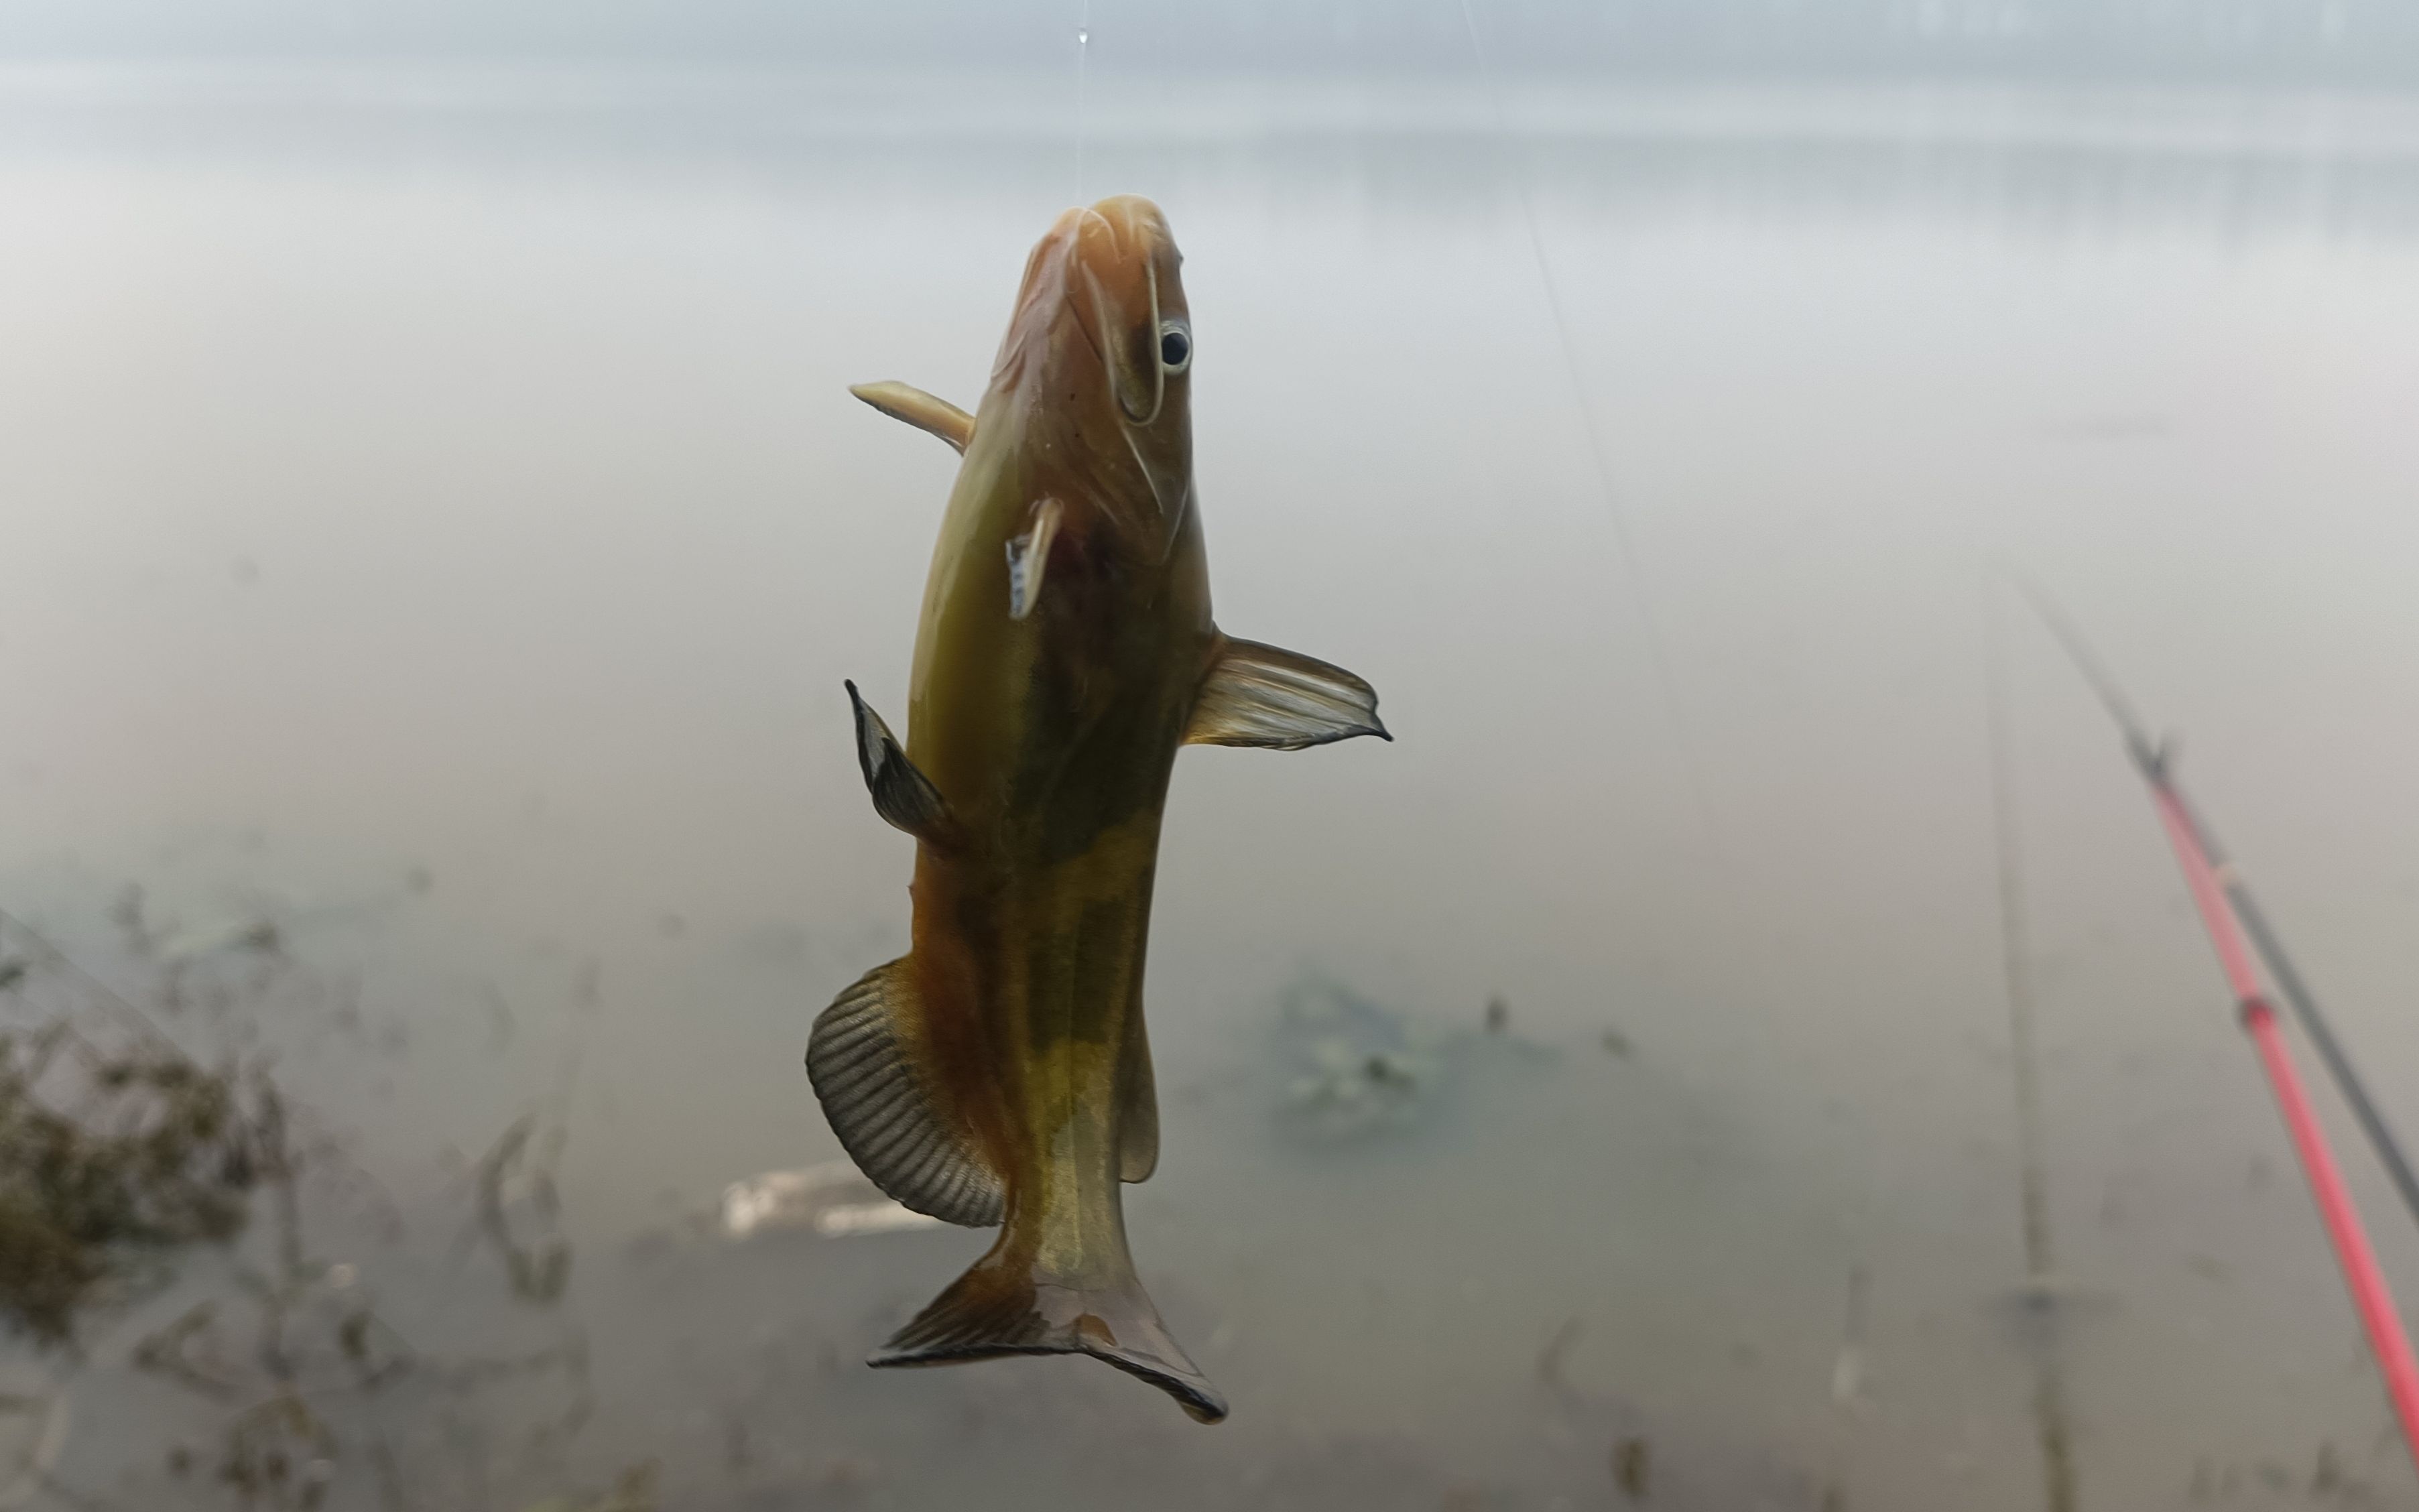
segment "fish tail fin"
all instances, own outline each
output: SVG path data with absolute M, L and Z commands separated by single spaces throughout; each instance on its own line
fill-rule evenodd
M 1023 1253 L 1011 1231 L 868 1360 L 876 1367 L 945 1365 L 1013 1354 L 1083 1353 L 1098 1358 L 1164 1390 L 1196 1421 L 1213 1424 L 1227 1415 L 1227 1403 L 1172 1337 L 1119 1247 L 1118 1265 L 1064 1274 Z

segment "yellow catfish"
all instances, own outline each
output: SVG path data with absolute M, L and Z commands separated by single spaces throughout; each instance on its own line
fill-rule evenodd
M 1213 623 L 1192 461 L 1189 390 L 1194 347 L 1177 249 L 1157 206 L 1131 195 L 1064 212 L 1033 251 L 988 390 L 975 416 L 901 383 L 853 389 L 873 407 L 939 436 L 964 455 L 933 555 L 917 640 L 905 748 L 849 684 L 861 768 L 880 816 L 917 840 L 912 951 L 855 981 L 815 1021 L 806 1063 L 826 1118 L 864 1174 L 905 1206 L 957 1224 L 1002 1228 L 990 1251 L 870 1359 L 873 1365 L 932 1365 L 1018 1353 L 1086 1352 L 1163 1388 L 1202 1422 L 1225 1416 L 1225 1402 L 1169 1335 L 1134 1273 L 1124 1228 L 1119 1183 L 1148 1179 L 1158 1161 L 1158 1115 L 1141 1001 L 1150 898 L 1165 795 L 1177 748 L 1189 742 L 1292 749 L 1384 731 L 1368 683 L 1317 659 L 1222 635 Z

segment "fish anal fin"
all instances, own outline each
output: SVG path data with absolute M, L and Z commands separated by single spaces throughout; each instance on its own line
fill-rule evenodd
M 852 703 L 860 768 L 878 814 L 892 825 L 921 840 L 945 844 L 956 828 L 947 802 L 932 783 L 917 768 L 885 721 L 864 701 L 852 680 L 844 684 Z
M 1018 1354 L 1085 1353 L 1162 1388 L 1198 1422 L 1216 1423 L 1227 1413 L 1227 1402 L 1173 1339 L 1130 1268 L 1110 1276 L 1076 1280 L 1020 1265 L 1008 1237 L 1003 1240 L 868 1360 L 876 1367 L 939 1365 Z
M 867 1179 L 903 1206 L 953 1224 L 990 1227 L 1001 1222 L 1005 1188 L 998 1173 L 941 1115 L 923 1070 L 917 1026 L 918 998 L 912 956 L 867 972 L 817 1017 L 805 1060 L 817 1097 L 841 1145 Z
M 963 455 L 972 440 L 976 419 L 964 410 L 920 389 L 894 380 L 851 386 L 850 393 L 886 414 L 939 437 Z
M 1120 1104 L 1118 1127 L 1120 1180 L 1130 1183 L 1146 1181 L 1155 1171 L 1159 1157 L 1160 1133 L 1154 1072 L 1144 1021 L 1138 1007 L 1132 1015 L 1123 1049 L 1119 1078 Z
M 1353 673 L 1313 657 L 1254 641 L 1223 637 L 1197 695 L 1185 742 L 1292 750 L 1364 735 L 1392 739 L 1377 714 L 1378 696 L 1368 683 Z
M 1063 504 L 1055 498 L 1043 498 L 1033 506 L 1027 530 L 1007 542 L 1006 552 L 1009 581 L 1009 616 L 1014 620 L 1025 619 L 1038 601 L 1044 583 L 1052 545 L 1055 540 L 1064 513 Z

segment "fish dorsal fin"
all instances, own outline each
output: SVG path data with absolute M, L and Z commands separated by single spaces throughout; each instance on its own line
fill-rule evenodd
M 882 412 L 939 437 L 963 455 L 972 439 L 976 420 L 965 411 L 920 389 L 894 380 L 851 386 L 850 393 Z
M 1119 1125 L 1119 1175 L 1128 1183 L 1146 1181 L 1154 1172 L 1159 1159 L 1159 1124 L 1154 1074 L 1144 1021 L 1138 1004 L 1132 1015 L 1121 1057 Z
M 1007 543 L 1006 551 L 1009 579 L 1009 613 L 1012 620 L 1023 620 L 1030 613 L 1042 589 L 1050 553 L 1063 516 L 1063 505 L 1055 498 L 1043 498 L 1033 506 L 1028 528 Z
M 1000 1177 L 968 1142 L 940 1119 L 920 1063 L 917 998 L 912 956 L 870 971 L 838 997 L 815 1021 L 805 1058 L 810 1080 L 831 1127 L 860 1171 L 885 1193 L 914 1211 L 968 1227 L 990 1227 L 1001 1222 L 1004 1187 Z
M 1377 694 L 1367 682 L 1353 673 L 1307 656 L 1252 641 L 1224 637 L 1199 690 L 1185 742 L 1292 750 L 1366 734 L 1392 740 L 1377 715 Z
M 844 684 L 853 705 L 859 764 L 878 814 L 894 826 L 921 840 L 943 843 L 953 831 L 954 824 L 947 803 L 932 783 L 915 766 L 885 721 L 863 701 L 852 680 Z

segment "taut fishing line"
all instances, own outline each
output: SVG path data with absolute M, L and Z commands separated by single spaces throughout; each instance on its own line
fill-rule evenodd
M 1078 45 L 1078 66 L 1076 128 L 1076 193 L 1074 204 L 1085 204 L 1086 155 L 1087 141 L 1087 85 L 1089 29 L 1089 0 L 1083 0 L 1076 35 Z
M 1479 76 L 1488 100 L 1497 139 L 1503 147 L 1541 287 L 1555 329 L 1572 397 L 1579 414 L 1600 499 L 1612 532 L 1668 719 L 1682 748 L 1687 778 L 1700 819 L 1710 834 L 1712 807 L 1702 781 L 1695 742 L 1682 705 L 1658 620 L 1647 588 L 1640 552 L 1615 486 L 1609 455 L 1555 276 L 1525 177 L 1510 160 L 1511 131 L 1501 91 L 1486 53 L 1471 0 L 1460 0 L 1460 9 Z
M 1707 855 L 1710 888 L 1734 926 L 1744 909 L 1703 775 L 1699 745 L 1680 695 L 1662 627 L 1648 586 L 1641 551 L 1621 501 L 1606 444 L 1527 180 L 1514 151 L 1511 126 L 1495 72 L 1487 54 L 1471 0 L 1458 0 L 1475 68 L 1489 106 L 1495 132 L 1519 208 L 1538 278 L 1555 331 L 1572 402 L 1579 411 L 1601 504 L 1610 526 L 1662 706 L 1681 760 L 1684 779 Z

